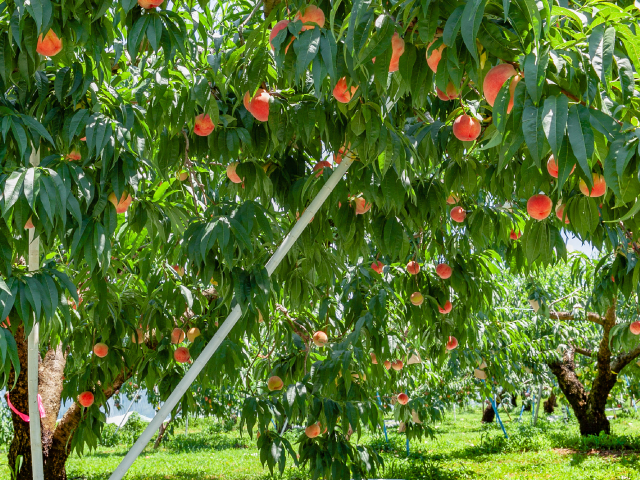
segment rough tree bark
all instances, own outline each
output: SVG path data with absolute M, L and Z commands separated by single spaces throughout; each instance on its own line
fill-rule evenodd
M 548 399 L 544 401 L 543 406 L 545 413 L 550 414 L 554 413 L 555 408 L 557 405 L 556 398 L 556 394 L 552 392 Z
M 495 412 L 491 404 L 490 404 L 484 409 L 481 421 L 481 423 L 491 423 L 494 421 L 495 417 Z
M 616 382 L 618 373 L 628 364 L 640 355 L 640 346 L 621 354 L 614 358 L 610 348 L 610 331 L 616 323 L 616 306 L 615 300 L 607 310 L 604 317 L 590 312 L 585 320 L 601 325 L 603 332 L 598 351 L 594 353 L 586 349 L 571 345 L 564 354 L 563 358 L 548 363 L 551 370 L 556 377 L 560 388 L 568 400 L 579 423 L 580 431 L 583 436 L 592 435 L 598 435 L 602 432 L 611 433 L 610 424 L 606 416 L 605 409 L 608 396 Z M 575 372 L 575 353 L 578 353 L 596 359 L 597 363 L 596 376 L 590 391 L 588 392 L 578 378 Z M 553 312 L 551 318 L 563 320 L 578 320 L 571 314 L 567 312 Z

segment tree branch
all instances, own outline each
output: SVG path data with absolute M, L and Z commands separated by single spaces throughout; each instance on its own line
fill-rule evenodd
M 611 370 L 616 373 L 620 372 L 623 368 L 637 358 L 640 354 L 640 344 L 628 352 L 620 355 L 615 359 L 611 363 Z
M 551 311 L 550 314 L 550 318 L 558 320 L 571 321 L 589 321 L 600 325 L 604 325 L 604 321 L 602 317 L 596 313 L 588 312 L 586 314 L 586 318 L 576 318 L 572 312 L 562 311 Z

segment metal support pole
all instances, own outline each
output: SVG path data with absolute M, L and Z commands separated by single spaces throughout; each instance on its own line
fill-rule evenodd
M 534 427 L 537 423 L 538 416 L 539 412 L 539 409 L 541 401 L 543 385 L 542 387 L 542 383 L 539 387 L 538 397 L 536 405 L 534 418 L 533 423 Z
M 489 399 L 495 414 L 498 422 L 504 434 L 505 438 L 509 439 L 505 428 L 501 419 L 495 402 L 493 397 L 489 395 Z M 484 379 L 482 383 L 485 383 Z M 483 407 L 483 413 L 484 411 L 484 405 Z
M 282 430 L 280 434 L 281 436 L 284 435 L 286 429 L 288 424 L 288 417 L 286 417 L 285 420 Z
M 35 480 L 44 480 L 42 445 L 40 412 L 38 404 L 38 380 L 39 360 L 39 325 L 34 319 L 34 325 L 28 337 L 28 398 L 30 425 L 30 436 L 33 478 Z M 35 229 L 31 228 L 28 233 L 29 237 L 29 271 L 36 271 L 40 269 L 39 256 L 39 239 L 35 239 Z M 40 151 L 33 148 L 30 158 L 30 162 L 33 167 L 37 167 L 40 162 Z
M 385 437 L 386 443 L 388 443 L 388 436 L 384 419 L 384 416 L 383 418 L 383 429 Z M 380 397 L 379 392 L 377 392 L 377 397 L 379 406 L 382 408 L 382 405 Z
M 142 387 L 139 387 L 139 388 L 129 405 L 120 423 L 116 429 L 115 433 L 117 434 L 118 431 L 122 426 L 126 420 L 128 412 L 136 401 L 139 392 Z
M 523 413 L 524 411 L 524 406 L 525 408 L 524 401 L 524 395 L 523 397 L 522 406 L 521 411 L 519 416 L 519 420 L 521 423 Z M 527 394 L 529 391 L 529 387 L 527 390 Z
M 188 413 L 185 418 L 185 436 L 189 435 L 188 434 L 189 420 Z
M 456 405 L 454 402 L 453 407 L 454 424 L 455 422 L 456 424 Z
M 108 480 L 121 480 L 130 467 L 153 437 L 155 433 L 172 410 L 195 380 L 240 318 L 242 313 L 240 305 L 236 304 L 211 340 L 191 366 L 163 406 L 137 440 L 120 464 L 112 474 Z M 335 170 L 308 207 L 302 214 L 290 232 L 277 249 L 266 265 L 267 272 L 270 276 L 275 270 L 292 247 L 353 162 L 353 158 L 345 157 Z

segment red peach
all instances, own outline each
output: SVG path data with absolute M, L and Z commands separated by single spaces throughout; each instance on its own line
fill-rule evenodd
M 452 350 L 454 349 L 458 346 L 458 342 L 456 338 L 452 336 L 449 336 L 446 346 L 447 351 L 448 350 Z
M 35 228 L 35 227 L 33 223 L 32 217 L 29 217 L 25 224 L 24 228 L 27 229 L 31 229 Z
M 394 370 L 399 371 L 403 368 L 404 365 L 402 361 L 400 360 L 395 360 L 391 365 L 391 366 Z
M 513 240 L 518 240 L 521 236 L 522 235 L 520 231 L 516 232 L 513 230 L 511 230 L 510 235 L 510 239 Z
M 72 161 L 82 160 L 81 159 L 81 154 L 75 150 L 73 150 L 68 154 L 66 155 L 66 159 Z
M 226 167 L 226 174 L 229 180 L 233 183 L 237 184 L 242 183 L 243 180 L 237 175 L 236 170 L 237 167 L 239 163 L 237 162 L 233 162 Z
M 208 114 L 202 114 L 196 115 L 194 125 L 194 133 L 199 136 L 206 136 L 210 135 L 213 131 L 215 127 L 212 121 Z
M 630 332 L 635 335 L 640 335 L 640 321 L 636 321 L 630 324 Z
M 453 205 L 457 203 L 459 199 L 459 197 L 458 196 L 454 194 L 450 194 L 447 198 L 446 203 L 450 205 Z
M 271 31 L 269 38 L 270 46 L 273 51 L 274 47 L 272 43 L 273 39 L 277 36 L 280 31 L 285 30 L 290 22 L 290 21 L 285 19 L 278 22 L 276 24 Z M 285 54 L 286 53 L 289 47 L 288 45 L 285 50 Z
M 324 169 L 326 167 L 330 168 L 332 167 L 329 161 L 324 160 L 319 162 L 313 167 L 313 171 L 316 172 L 316 178 L 317 178 L 323 175 Z
M 104 358 L 108 353 L 109 348 L 108 347 L 105 343 L 97 343 L 96 345 L 95 343 L 93 350 L 94 354 L 100 358 Z
M 409 399 L 408 395 L 404 393 L 401 393 L 397 395 L 397 399 L 398 403 L 402 405 L 406 405 L 409 401 Z
M 399 68 L 399 60 L 404 52 L 405 48 L 405 43 L 403 39 L 395 32 L 393 36 L 391 41 L 392 49 L 392 55 L 389 67 L 389 72 L 396 72 Z
M 246 109 L 258 120 L 264 122 L 268 121 L 269 113 L 269 107 L 270 95 L 265 89 L 259 88 L 255 96 L 251 100 L 250 93 L 247 91 L 244 96 L 243 102 Z
M 443 101 L 448 101 L 453 99 L 458 98 L 459 94 L 458 90 L 452 82 L 448 82 L 446 89 L 446 92 L 441 91 L 440 89 L 436 87 L 436 91 L 438 98 Z
M 171 333 L 171 343 L 174 344 L 178 344 L 183 342 L 185 338 L 185 334 L 183 330 L 179 328 L 174 328 Z
M 320 347 L 324 347 L 328 342 L 328 338 L 326 333 L 322 331 L 318 331 L 314 333 L 313 337 L 313 341 L 316 346 Z
M 438 308 L 439 312 L 443 314 L 447 314 L 451 312 L 452 310 L 452 304 L 450 301 L 446 301 L 443 307 L 438 306 Z
M 184 267 L 183 267 L 179 265 L 173 265 L 172 267 L 177 274 L 181 277 L 183 276 L 185 272 Z
M 320 426 L 316 423 L 316 424 L 309 425 L 305 430 L 305 434 L 306 434 L 308 438 L 314 438 L 318 436 L 321 432 Z
M 151 9 L 159 7 L 164 1 L 165 0 L 138 0 L 138 5 L 144 9 Z
M 553 155 L 551 155 L 547 163 L 547 168 L 548 172 L 552 177 L 557 178 L 558 178 L 559 171 L 558 166 Z M 572 174 L 575 170 L 576 166 L 575 163 L 570 173 Z
M 443 42 L 438 48 L 432 50 L 429 56 L 429 49 L 435 40 L 428 44 L 426 56 L 428 65 L 433 72 L 436 73 L 439 62 L 441 60 L 442 52 L 446 46 Z
M 453 221 L 460 223 L 464 222 L 464 221 L 466 217 L 466 212 L 461 206 L 457 206 L 451 209 L 450 215 Z
M 78 396 L 78 402 L 84 407 L 90 407 L 94 402 L 94 396 L 93 392 L 85 391 Z
M 411 294 L 410 298 L 410 302 L 415 306 L 419 306 L 423 304 L 424 299 L 423 295 L 419 292 L 415 292 Z
M 374 352 L 370 352 L 370 356 L 372 364 L 376 364 L 377 365 L 378 363 L 376 355 Z
M 302 14 L 299 11 L 294 18 L 301 20 L 303 24 L 311 23 L 316 24 L 321 28 L 324 26 L 325 20 L 325 14 L 321 9 L 314 5 L 308 5 Z M 306 25 L 302 27 L 302 31 L 314 29 L 316 25 Z
M 514 99 L 515 87 L 520 79 L 514 67 L 510 64 L 500 64 L 492 68 L 485 77 L 483 84 L 483 90 L 486 101 L 493 107 L 497 96 L 505 81 L 510 78 L 513 77 L 510 89 L 511 96 L 507 111 L 509 113 L 512 108 Z
M 563 220 L 563 217 L 565 217 L 564 220 L 565 224 L 569 224 L 570 222 L 568 216 L 564 216 L 565 205 L 562 203 L 558 203 L 555 210 L 555 213 L 558 219 Z
M 384 265 L 382 262 L 378 261 L 374 261 L 371 265 L 371 267 L 376 273 L 381 274 L 382 274 L 384 266 Z
M 58 38 L 53 30 L 49 30 L 43 39 L 42 33 L 38 38 L 36 48 L 37 53 L 44 56 L 51 57 L 55 56 L 62 50 L 63 46 L 62 40 Z
M 586 196 L 592 197 L 594 198 L 602 196 L 606 193 L 606 184 L 605 180 L 603 176 L 599 174 L 593 174 L 593 187 L 590 192 L 585 181 L 581 179 L 579 183 L 579 188 L 582 193 Z
M 181 363 L 185 363 L 189 361 L 190 359 L 190 354 L 189 350 L 185 347 L 179 347 L 175 350 L 174 354 L 174 358 L 176 362 Z
M 453 122 L 453 132 L 456 138 L 462 141 L 473 141 L 481 134 L 481 127 L 480 122 L 476 119 L 465 114 L 460 116 Z
M 355 204 L 355 211 L 356 215 L 364 214 L 365 213 L 369 211 L 371 207 L 371 203 L 366 203 L 366 201 L 363 197 L 359 197 L 354 200 Z
M 408 273 L 412 275 L 416 275 L 418 274 L 420 270 L 420 266 L 418 262 L 414 261 L 410 261 L 406 266 L 406 269 Z
M 346 77 L 342 77 L 337 83 L 333 90 L 333 95 L 336 100 L 341 103 L 349 103 L 352 97 L 358 89 L 358 86 L 353 86 L 348 90 L 347 85 Z
M 451 277 L 452 273 L 452 268 L 448 265 L 444 263 L 440 263 L 442 264 L 437 265 L 436 270 L 437 275 L 442 279 L 447 279 Z
M 538 194 L 531 196 L 527 203 L 527 211 L 529 215 L 533 218 L 537 220 L 542 220 L 548 217 L 552 209 L 553 205 L 551 199 L 547 196 L 543 194 Z
M 383 364 L 385 368 L 385 369 L 389 370 L 391 367 L 391 362 L 387 360 L 383 363 Z
M 127 192 L 123 192 L 123 193 L 119 201 L 117 200 L 114 192 L 111 192 L 108 197 L 108 201 L 112 203 L 116 209 L 116 212 L 119 214 L 125 213 L 132 202 L 132 198 Z
M 278 376 L 273 376 L 268 379 L 267 385 L 269 390 L 272 391 L 280 390 L 282 389 L 284 385 L 282 379 Z

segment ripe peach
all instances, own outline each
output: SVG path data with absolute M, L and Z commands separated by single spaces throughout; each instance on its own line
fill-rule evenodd
M 391 365 L 391 366 L 394 370 L 399 371 L 403 368 L 404 365 L 402 361 L 400 360 L 395 360 Z
M 593 176 L 593 187 L 590 192 L 585 181 L 581 179 L 579 184 L 579 188 L 582 193 L 586 196 L 595 197 L 593 198 L 599 197 L 604 195 L 606 191 L 606 183 L 604 178 L 602 175 L 593 173 L 592 178 Z
M 374 352 L 370 352 L 370 356 L 372 364 L 376 364 L 377 365 L 378 363 L 376 355 Z
M 92 392 L 86 391 L 78 395 L 78 402 L 84 407 L 90 407 L 94 402 L 94 395 Z
M 267 385 L 269 390 L 272 391 L 280 390 L 282 389 L 284 385 L 282 379 L 278 376 L 273 376 L 268 379 Z
M 404 52 L 405 48 L 405 43 L 403 39 L 395 32 L 393 36 L 391 41 L 392 49 L 392 55 L 389 67 L 389 72 L 396 72 L 399 68 L 399 60 Z
M 243 102 L 246 109 L 258 120 L 264 122 L 268 121 L 269 113 L 269 107 L 270 95 L 265 89 L 259 88 L 255 96 L 251 100 L 250 93 L 247 91 L 244 96 Z
M 342 161 L 343 157 L 347 158 L 351 158 L 353 157 L 353 153 L 351 152 L 347 152 L 347 148 L 343 146 L 339 149 L 338 153 L 334 154 L 334 162 L 339 165 Z
M 44 56 L 51 57 L 55 56 L 61 51 L 63 47 L 63 43 L 61 39 L 57 37 L 56 33 L 52 30 L 49 30 L 43 39 L 42 33 L 38 38 L 36 49 L 37 53 Z
M 324 347 L 328 342 L 328 338 L 326 333 L 322 331 L 318 331 L 314 333 L 313 337 L 313 341 L 316 346 L 320 347 Z
M 447 279 L 451 277 L 452 273 L 452 268 L 448 265 L 444 263 L 442 263 L 436 266 L 436 274 L 442 279 Z
M 233 162 L 226 167 L 226 174 L 229 180 L 233 183 L 238 184 L 242 183 L 243 180 L 237 175 L 236 171 L 237 165 L 238 167 L 239 162 Z
M 497 96 L 505 81 L 511 77 L 513 77 L 510 85 L 510 99 L 507 110 L 509 114 L 513 106 L 515 88 L 520 78 L 515 69 L 511 64 L 499 64 L 490 70 L 485 77 L 483 84 L 483 90 L 486 101 L 493 107 Z
M 559 171 L 558 166 L 553 155 L 551 155 L 547 163 L 547 168 L 548 172 L 552 177 L 557 178 L 558 178 Z M 570 173 L 572 174 L 575 170 L 576 166 L 575 163 Z
M 457 206 L 451 209 L 450 216 L 454 222 L 460 223 L 464 222 L 464 221 L 466 217 L 466 212 L 461 206 Z
M 435 40 L 428 44 L 427 49 L 426 57 L 428 65 L 433 72 L 436 73 L 439 62 L 441 60 L 442 52 L 446 46 L 443 42 L 438 48 L 432 50 L 429 56 L 429 49 Z
M 408 273 L 412 275 L 416 275 L 418 274 L 420 270 L 420 266 L 418 262 L 414 261 L 410 261 L 406 266 L 406 269 Z
M 324 160 L 319 162 L 313 167 L 313 171 L 316 172 L 316 178 L 317 178 L 323 175 L 324 169 L 326 167 L 331 168 L 331 164 L 328 161 Z
M 35 228 L 34 224 L 33 223 L 32 216 L 30 216 L 26 222 L 24 228 L 27 229 L 31 229 Z
M 310 5 L 306 7 L 303 13 L 298 12 L 295 17 L 295 19 L 300 19 L 303 24 L 311 23 L 316 24 L 321 28 L 324 26 L 325 20 L 325 15 L 323 11 L 315 5 Z M 302 27 L 302 31 L 314 29 L 316 25 L 306 25 Z
M 636 321 L 630 324 L 630 332 L 635 335 L 640 335 L 640 321 Z
M 177 172 L 176 177 L 178 180 L 182 182 L 188 179 L 189 175 L 188 171 L 184 170 Z
M 151 9 L 156 8 L 161 5 L 164 1 L 165 0 L 138 0 L 138 5 L 144 9 Z
M 398 403 L 402 405 L 406 405 L 408 403 L 409 399 L 408 395 L 404 393 L 401 393 L 397 395 L 397 399 Z
M 136 329 L 136 333 L 131 336 L 132 343 L 136 343 L 140 344 L 144 343 L 145 339 L 145 335 L 143 330 L 141 328 L 137 328 L 139 329 Z
M 568 216 L 564 216 L 565 205 L 562 203 L 558 203 L 555 210 L 555 213 L 558 219 L 563 220 L 563 217 L 565 217 L 564 220 L 565 224 L 569 224 L 570 222 Z
M 290 22 L 290 21 L 285 19 L 278 22 L 276 24 L 271 31 L 269 38 L 270 46 L 273 51 L 274 47 L 272 43 L 273 39 L 277 36 L 280 31 L 285 30 Z M 286 53 L 289 47 L 288 45 L 285 50 L 285 54 Z
M 452 336 L 449 336 L 446 346 L 447 351 L 448 350 L 452 350 L 454 349 L 458 346 L 458 342 L 456 338 Z
M 73 150 L 68 154 L 66 155 L 66 159 L 72 161 L 82 160 L 81 159 L 81 154 L 75 150 Z
M 320 435 L 321 431 L 320 427 L 317 423 L 315 424 L 309 425 L 305 430 L 305 434 L 306 434 L 308 438 L 314 438 Z
M 385 360 L 383 364 L 385 368 L 385 369 L 389 370 L 391 367 L 391 362 L 387 360 L 386 361 Z
M 213 131 L 215 127 L 212 121 L 208 114 L 202 114 L 196 115 L 194 126 L 194 133 L 199 136 L 206 136 L 210 135 Z
M 179 347 L 175 350 L 174 355 L 174 359 L 179 363 L 185 363 L 189 361 L 190 359 L 190 354 L 189 350 L 185 347 Z
M 349 90 L 347 87 L 347 82 L 346 77 L 342 77 L 335 86 L 333 90 L 333 95 L 336 100 L 341 103 L 349 103 L 357 90 L 359 86 L 352 86 Z
M 104 358 L 108 353 L 108 346 L 104 343 L 97 343 L 96 345 L 95 343 L 93 350 L 94 354 L 100 358 Z
M 376 273 L 381 274 L 382 274 L 384 266 L 384 265 L 382 262 L 378 261 L 374 261 L 371 265 L 371 267 Z
M 462 141 L 473 141 L 481 134 L 481 126 L 478 120 L 465 114 L 460 116 L 453 122 L 453 132 L 456 138 Z
M 516 232 L 513 230 L 511 230 L 510 235 L 510 239 L 513 240 L 517 240 L 521 237 L 522 233 L 520 231 Z
M 446 203 L 450 205 L 453 205 L 457 203 L 459 199 L 459 197 L 458 196 L 454 194 L 450 194 L 447 198 Z
M 112 203 L 116 209 L 116 212 L 119 214 L 125 213 L 132 202 L 132 198 L 127 192 L 123 192 L 123 193 L 119 201 L 117 200 L 114 192 L 111 192 L 108 197 L 108 201 Z
M 185 335 L 183 330 L 179 328 L 174 328 L 171 333 L 171 343 L 174 344 L 178 344 L 183 342 L 185 338 Z
M 548 217 L 552 209 L 553 205 L 551 199 L 547 196 L 543 194 L 538 194 L 531 196 L 527 203 L 527 211 L 529 215 L 533 218 L 537 220 L 542 220 Z
M 195 327 L 191 327 L 187 332 L 187 337 L 190 342 L 193 342 L 199 335 L 200 337 L 200 332 L 199 328 Z
M 452 304 L 450 301 L 446 301 L 443 307 L 438 306 L 438 308 L 439 312 L 443 314 L 447 314 L 451 312 L 452 310 Z
M 443 101 L 448 101 L 453 99 L 458 98 L 459 94 L 458 90 L 452 82 L 448 82 L 446 89 L 446 92 L 441 91 L 440 89 L 436 87 L 436 92 L 439 99 Z
M 415 306 L 419 306 L 423 304 L 424 299 L 423 295 L 419 292 L 415 292 L 411 294 L 410 298 L 410 302 Z
M 356 215 L 364 214 L 365 213 L 369 211 L 371 207 L 371 203 L 366 203 L 366 201 L 363 197 L 359 197 L 354 200 L 355 204 L 355 211 Z
M 184 276 L 185 271 L 183 267 L 178 265 L 173 265 L 172 267 L 177 274 L 181 277 Z

